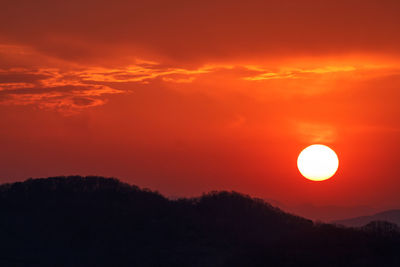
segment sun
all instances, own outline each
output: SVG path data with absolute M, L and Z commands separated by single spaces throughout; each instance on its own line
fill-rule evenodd
M 331 178 L 336 172 L 338 168 L 339 164 L 338 156 L 332 149 L 327 146 L 319 144 L 315 144 L 305 148 L 299 155 L 297 161 L 297 165 L 300 172 L 304 177 L 310 180 L 315 181 L 322 181 Z

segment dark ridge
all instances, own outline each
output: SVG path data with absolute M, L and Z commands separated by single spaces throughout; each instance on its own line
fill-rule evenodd
M 71 176 L 34 179 L 0 186 L 0 266 L 400 266 L 400 236 L 397 228 L 385 222 L 374 223 L 359 229 L 353 229 L 327 224 L 315 224 L 310 220 L 287 213 L 263 201 L 235 192 L 212 192 L 196 198 L 169 200 L 158 193 L 124 183 L 112 178 Z
M 345 226 L 354 227 L 361 227 L 371 222 L 376 221 L 385 221 L 400 225 L 400 212 L 399 208 L 394 210 L 389 210 L 374 214 L 375 215 L 367 216 L 363 216 L 352 218 L 342 220 L 338 220 L 334 221 L 334 223 L 339 224 L 341 224 Z

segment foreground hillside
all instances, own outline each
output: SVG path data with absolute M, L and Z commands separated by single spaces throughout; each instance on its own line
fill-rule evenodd
M 7 266 L 400 266 L 400 235 L 387 224 L 383 230 L 381 224 L 371 225 L 363 230 L 341 228 L 325 224 L 315 225 L 309 220 L 286 213 L 262 201 L 236 193 L 222 192 L 209 193 L 199 198 L 171 201 L 156 193 L 122 183 L 117 180 L 98 177 L 59 177 L 53 178 L 28 180 L 21 183 L 0 185 L 0 266 Z

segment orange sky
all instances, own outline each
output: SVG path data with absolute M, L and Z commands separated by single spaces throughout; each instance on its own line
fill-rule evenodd
M 400 139 L 400 15 L 400 2 L 396 0 L 360 1 L 216 1 L 94 1 L 4 0 L 0 6 L 0 183 L 28 178 L 72 174 L 114 176 L 131 183 L 157 190 L 167 195 L 182 196 L 196 195 L 209 190 L 230 189 L 291 204 L 310 203 L 317 205 L 366 205 L 381 208 L 400 207 L 400 167 L 399 161 Z M 337 152 L 340 162 L 338 173 L 330 180 L 317 183 L 308 181 L 299 174 L 296 165 L 297 156 L 303 148 L 314 143 L 327 144 Z

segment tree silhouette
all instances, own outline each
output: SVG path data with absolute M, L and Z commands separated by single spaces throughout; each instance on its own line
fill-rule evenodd
M 398 226 L 385 222 L 374 222 L 361 228 L 348 228 L 327 224 L 319 223 L 287 213 L 263 201 L 235 192 L 212 192 L 196 198 L 169 200 L 158 193 L 132 186 L 111 178 L 71 176 L 29 180 L 0 186 L 0 207 L 2 216 L 0 222 L 0 266 L 7 266 L 399 266 L 400 236 Z

